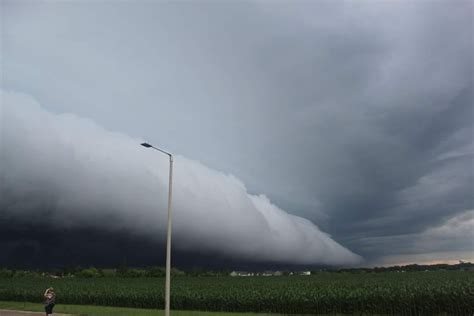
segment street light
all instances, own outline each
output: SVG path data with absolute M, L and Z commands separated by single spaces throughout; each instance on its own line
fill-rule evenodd
M 168 203 L 168 214 L 167 235 L 166 258 L 166 264 L 165 299 L 165 316 L 170 316 L 170 280 L 171 258 L 171 229 L 172 225 L 171 224 L 172 210 L 171 206 L 172 198 L 172 182 L 173 160 L 173 155 L 165 151 L 155 147 L 147 143 L 142 143 L 141 145 L 147 148 L 152 148 L 165 154 L 169 156 L 169 180 Z

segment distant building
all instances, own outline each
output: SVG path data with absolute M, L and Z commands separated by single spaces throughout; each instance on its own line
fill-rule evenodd
M 308 276 L 311 275 L 311 271 L 302 271 L 297 274 L 302 275 Z
M 254 273 L 252 273 L 244 271 L 232 271 L 230 274 L 230 276 L 254 276 Z
M 282 271 L 271 271 L 267 271 L 254 273 L 253 272 L 239 271 L 233 271 L 228 275 L 233 276 L 283 276 L 285 273 Z M 295 274 L 302 275 L 311 275 L 310 271 L 303 271 L 305 272 L 299 272 Z M 289 273 L 289 275 L 293 275 L 293 273 Z

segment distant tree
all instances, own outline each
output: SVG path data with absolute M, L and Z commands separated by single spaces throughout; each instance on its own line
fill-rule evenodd
M 71 270 L 74 270 L 70 267 L 63 267 L 59 270 L 61 270 L 60 274 L 62 275 L 60 276 L 65 276 L 74 275 L 74 271 Z
M 204 269 L 198 267 L 194 267 L 193 269 L 192 267 L 192 270 L 188 272 L 188 275 L 191 276 L 200 276 L 205 272 Z
M 178 276 L 185 276 L 185 272 L 180 270 L 176 268 L 171 268 L 170 274 L 175 277 Z
M 115 269 L 101 269 L 102 273 L 103 276 L 106 277 L 115 277 L 117 273 L 116 271 L 118 270 Z
M 52 275 L 61 276 L 62 274 L 62 269 L 58 268 L 53 268 L 49 270 L 49 273 Z
M 9 278 L 13 277 L 14 273 L 13 271 L 5 268 L 1 268 L 0 271 L 0 277 L 3 278 Z
M 101 276 L 99 272 L 96 268 L 92 267 L 91 267 L 87 269 L 84 269 L 77 274 L 78 277 L 89 278 L 96 278 Z
M 118 268 L 116 274 L 118 276 L 125 277 L 128 273 L 129 268 L 128 267 L 126 263 L 126 262 L 122 263 Z
M 166 273 L 165 268 L 156 266 L 153 266 L 146 269 L 146 276 L 149 277 L 165 277 Z
M 215 277 L 221 275 L 217 272 L 211 271 L 205 271 L 201 272 L 198 276 L 203 277 Z
M 145 277 L 146 275 L 146 270 L 140 269 L 128 269 L 124 276 L 127 277 L 134 278 L 141 277 Z

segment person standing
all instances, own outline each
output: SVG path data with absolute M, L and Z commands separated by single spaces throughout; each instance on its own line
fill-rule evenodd
M 45 311 L 47 316 L 52 316 L 53 312 L 53 308 L 55 304 L 55 301 L 56 295 L 53 288 L 47 288 L 44 294 L 44 303 Z

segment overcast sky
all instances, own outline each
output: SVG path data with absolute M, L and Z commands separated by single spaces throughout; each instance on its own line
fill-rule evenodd
M 149 220 L 155 216 L 157 200 L 166 203 L 166 158 L 133 146 L 144 139 L 176 154 L 176 245 L 183 251 L 210 251 L 236 258 L 298 264 L 386 264 L 474 258 L 473 19 L 473 1 L 215 1 L 193 2 L 128 1 L 2 1 L 1 6 L 1 177 L 0 213 L 3 226 L 9 220 L 37 218 L 40 224 L 51 215 L 53 226 L 111 228 L 124 227 L 148 238 L 156 238 Z M 164 233 L 165 203 L 157 218 Z M 13 249 L 12 240 L 0 240 Z

